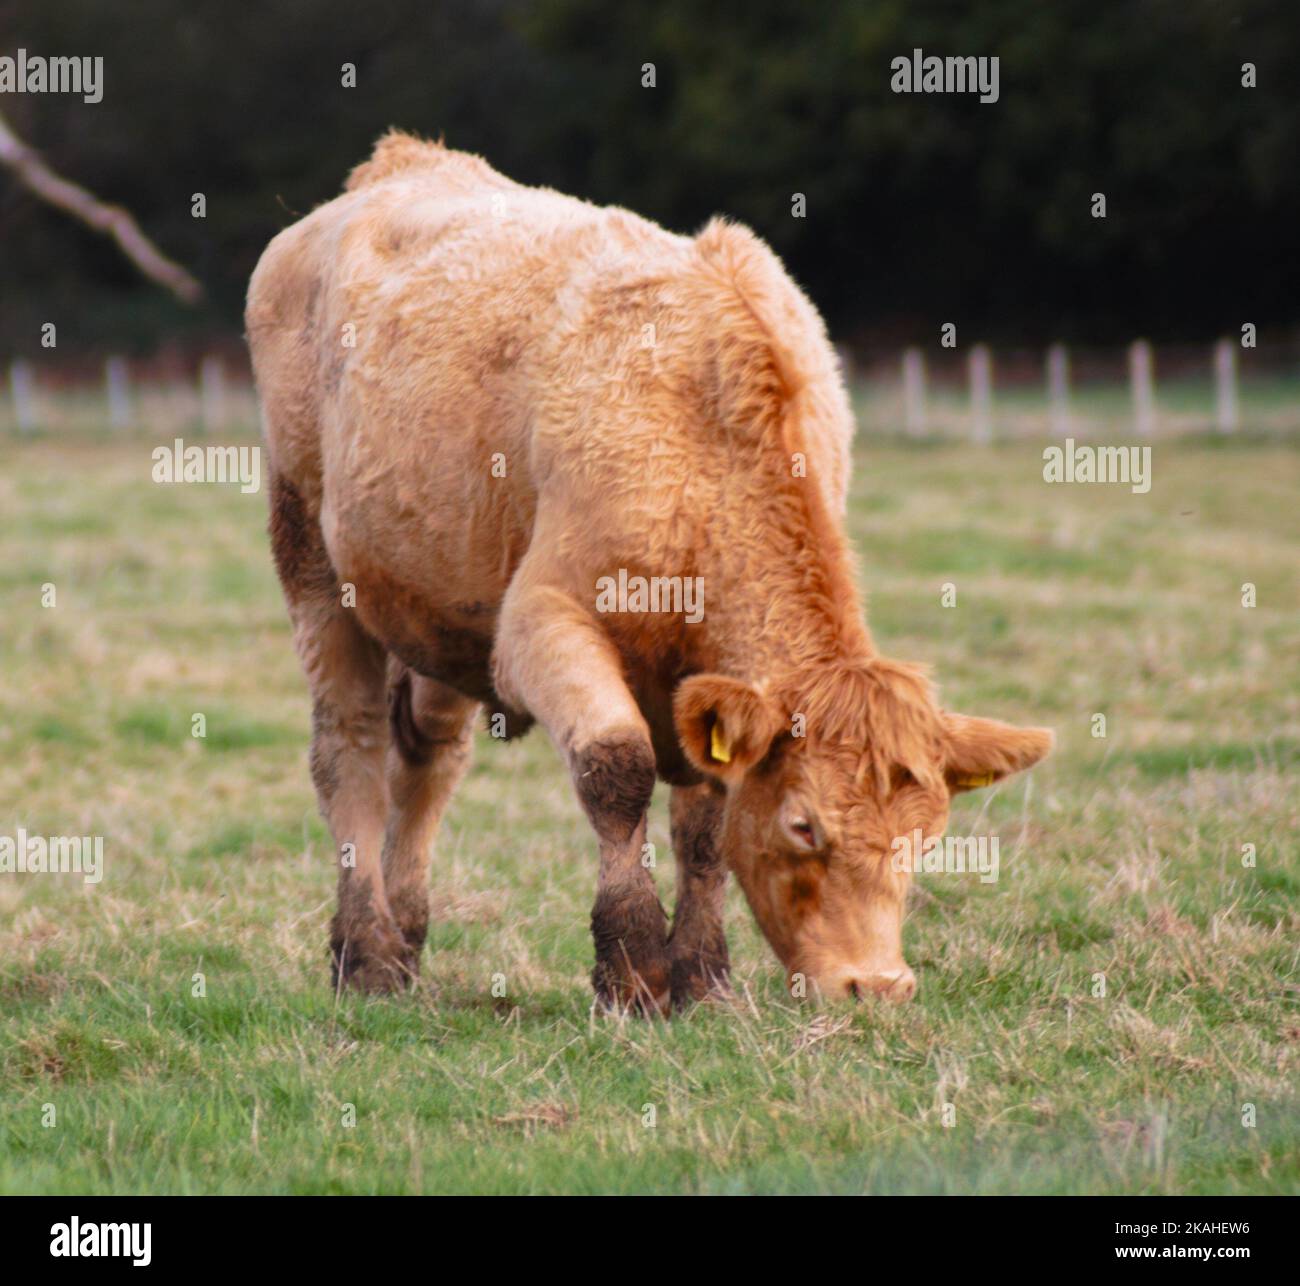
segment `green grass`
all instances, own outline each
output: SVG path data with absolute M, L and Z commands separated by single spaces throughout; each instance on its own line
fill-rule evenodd
M 265 546 L 263 499 L 228 487 L 154 487 L 148 480 L 150 439 L 0 440 L 0 833 L 104 835 L 105 878 L 0 875 L 0 1192 L 1294 1192 L 1300 1189 L 1297 789 L 1300 665 L 1297 630 L 1300 458 L 1283 440 L 1156 440 L 1153 490 L 1043 484 L 1040 440 L 990 447 L 860 441 L 851 518 L 878 643 L 889 654 L 933 663 L 951 707 L 1056 727 L 1059 751 L 1029 777 L 957 801 L 951 831 L 1001 835 L 1001 879 L 920 876 L 904 938 L 921 990 L 910 1007 L 795 1004 L 734 889 L 728 916 L 739 1001 L 657 1023 L 592 1018 L 588 983 L 594 844 L 554 753 L 542 734 L 505 747 L 483 738 L 434 857 L 434 919 L 417 994 L 383 1001 L 331 994 L 324 953 L 334 865 L 307 777 L 308 702 Z M 651 838 L 668 853 L 665 800 L 652 813 Z M 1241 607 L 1242 582 L 1257 585 L 1258 607 Z M 207 739 L 189 735 L 194 713 L 206 715 Z M 957 607 L 940 606 L 944 582 L 957 586 Z M 40 607 L 44 583 L 57 586 L 57 607 Z M 1107 738 L 1091 736 L 1094 714 L 1106 714 Z M 658 874 L 671 903 L 671 861 Z

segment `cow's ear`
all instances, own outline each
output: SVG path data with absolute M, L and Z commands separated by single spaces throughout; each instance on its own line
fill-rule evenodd
M 785 725 L 780 711 L 770 699 L 751 685 L 726 676 L 707 674 L 689 677 L 678 687 L 674 699 L 674 719 L 676 731 L 687 758 L 696 769 L 728 783 L 739 781 L 745 771 L 765 755 L 772 741 Z
M 1014 773 L 1027 769 L 1047 755 L 1054 745 L 1054 732 L 1044 728 L 1022 728 L 995 720 L 945 713 L 943 717 L 944 731 L 944 770 L 947 783 L 952 793 L 988 786 Z

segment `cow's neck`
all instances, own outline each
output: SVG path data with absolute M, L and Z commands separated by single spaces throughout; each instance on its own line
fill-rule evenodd
M 810 495 L 805 485 L 795 485 L 772 506 L 765 506 L 767 521 L 746 532 L 746 540 L 720 543 L 714 564 L 705 580 L 708 655 L 702 667 L 756 684 L 787 686 L 837 663 L 867 659 L 875 652 L 858 593 L 852 557 L 840 525 L 828 515 L 818 495 Z

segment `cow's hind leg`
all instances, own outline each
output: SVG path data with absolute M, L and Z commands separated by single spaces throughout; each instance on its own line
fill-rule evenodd
M 528 589 L 512 588 L 502 612 L 495 660 L 496 688 L 507 703 L 528 711 L 543 724 L 567 760 L 578 797 L 599 840 L 599 876 L 591 920 L 595 949 L 593 983 L 599 1000 L 606 1008 L 664 1012 L 669 1008 L 670 984 L 666 944 L 666 917 L 643 857 L 647 812 L 657 772 L 648 728 L 626 684 L 617 652 L 577 603 L 566 594 L 547 586 Z
M 669 942 L 672 1000 L 675 1008 L 713 994 L 729 992 L 729 958 L 723 923 L 727 871 L 718 849 L 717 839 L 724 801 L 707 782 L 696 786 L 672 788 L 670 811 L 671 837 L 677 865 L 677 899 Z
M 390 808 L 383 849 L 384 880 L 389 905 L 405 943 L 407 967 L 416 971 L 427 933 L 429 910 L 428 873 L 431 850 L 442 815 L 469 762 L 477 703 L 434 680 L 414 674 L 391 657 L 389 663 L 389 718 L 391 735 L 386 766 Z
M 409 950 L 391 915 L 384 887 L 381 859 L 387 804 L 383 762 L 388 738 L 385 702 L 385 652 L 357 623 L 354 610 L 345 606 L 315 518 L 293 486 L 278 476 L 272 478 L 270 535 L 273 551 L 293 625 L 295 645 L 313 697 L 311 771 L 321 809 L 333 836 L 338 867 L 338 903 L 331 930 L 330 948 L 335 980 L 374 993 L 398 989 L 410 977 Z

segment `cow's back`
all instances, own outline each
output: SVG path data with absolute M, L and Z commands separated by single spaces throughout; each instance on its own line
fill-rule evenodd
M 589 326 L 592 285 L 609 290 L 618 271 L 640 273 L 664 257 L 681 258 L 690 243 L 630 214 L 511 182 L 478 158 L 391 134 L 353 174 L 344 193 L 279 234 L 266 249 L 250 284 L 246 318 L 272 471 L 294 487 L 320 525 L 338 579 L 366 587 L 366 624 L 386 642 L 409 640 L 415 628 L 473 629 L 490 641 L 497 606 L 530 542 L 537 501 L 537 424 L 553 403 L 568 336 Z
M 583 250 L 597 244 L 609 212 L 554 192 L 525 188 L 498 174 L 480 158 L 391 133 L 352 175 L 344 193 L 277 235 L 264 253 L 250 284 L 246 319 L 274 462 L 308 488 L 335 464 L 356 470 L 370 441 L 391 464 L 415 450 L 427 466 L 429 449 L 447 450 L 449 437 L 471 438 L 488 421 L 494 447 L 509 446 L 520 379 L 546 367 L 559 313 L 582 294 Z
M 273 471 L 291 482 L 319 522 L 338 579 L 356 583 L 362 622 L 400 655 L 415 659 L 422 631 L 488 651 L 501 601 L 537 532 L 564 571 L 554 573 L 573 594 L 590 596 L 593 577 L 613 566 L 697 566 L 701 535 L 739 558 L 757 531 L 771 479 L 799 452 L 833 510 L 842 507 L 851 418 L 821 321 L 768 248 L 745 229 L 714 221 L 697 239 L 674 236 L 633 214 L 514 184 L 475 158 L 398 135 L 385 138 L 339 196 L 279 235 L 268 247 L 251 283 L 247 318 Z M 777 403 L 796 394 L 801 411 L 779 416 Z

